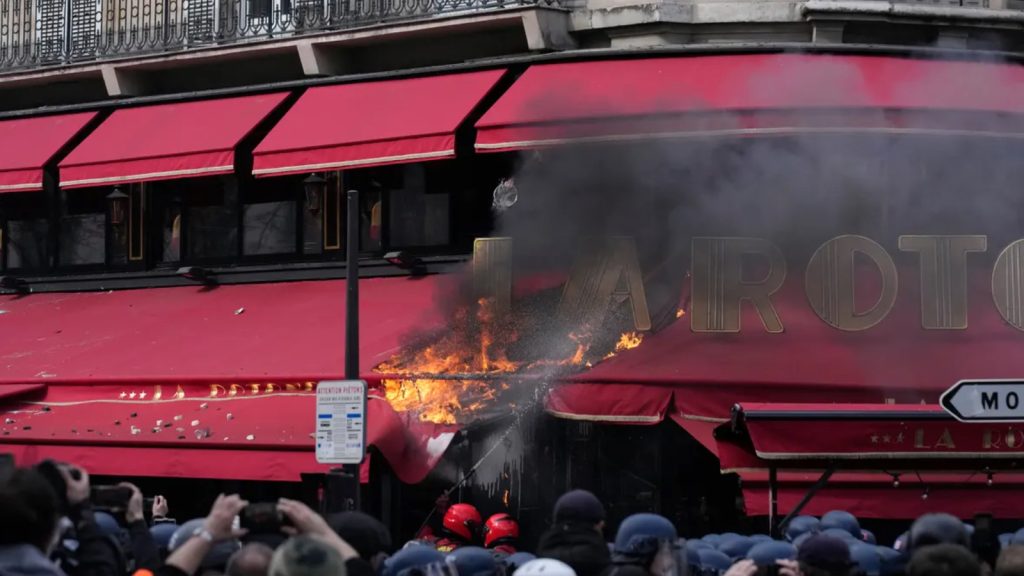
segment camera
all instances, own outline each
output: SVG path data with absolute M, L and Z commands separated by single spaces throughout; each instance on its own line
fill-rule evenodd
M 280 534 L 282 526 L 291 526 L 290 520 L 279 511 L 276 503 L 254 503 L 247 506 L 240 512 L 240 528 L 247 530 L 251 534 Z

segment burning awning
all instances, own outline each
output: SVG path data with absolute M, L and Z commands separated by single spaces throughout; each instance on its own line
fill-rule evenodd
M 5 151 L 0 159 L 0 192 L 28 192 L 43 190 L 43 168 L 96 116 L 94 112 L 81 113 L 8 120 L 0 122 L 0 149 Z
M 269 176 L 391 164 L 417 162 L 455 157 L 455 132 L 503 75 L 503 69 L 479 72 L 318 87 L 309 89 L 254 150 L 254 175 Z
M 883 56 L 766 54 L 705 55 L 550 63 L 531 66 L 478 122 L 477 150 L 484 151 L 507 151 L 583 141 L 603 141 L 690 136 L 788 134 L 802 132 L 895 132 L 945 134 L 964 132 L 988 134 L 1022 133 L 1024 123 L 1014 115 L 1024 112 L 1024 104 L 1013 96 L 1024 84 L 1024 69 L 1018 65 L 913 59 Z M 996 85 L 1007 88 L 980 94 L 967 86 Z
M 60 163 L 60 183 L 63 188 L 94 186 L 226 174 L 235 170 L 235 149 L 250 132 L 286 99 L 287 93 L 270 94 L 117 109 Z
M 0 297 L 0 368 L 0 391 L 21 392 L 0 404 L 5 449 L 26 460 L 64 455 L 89 462 L 98 473 L 183 476 L 297 481 L 301 472 L 323 471 L 313 456 L 315 381 L 338 378 L 343 372 L 344 280 L 191 288 L 169 288 L 96 293 L 50 294 Z M 432 276 L 420 279 L 368 279 L 361 282 L 361 365 L 366 372 L 400 348 L 400 338 L 414 327 L 430 323 L 435 294 L 444 278 Z M 442 456 L 456 428 L 422 423 L 410 416 L 394 412 L 385 400 L 374 398 L 368 402 L 368 443 L 377 448 L 404 482 L 419 482 Z

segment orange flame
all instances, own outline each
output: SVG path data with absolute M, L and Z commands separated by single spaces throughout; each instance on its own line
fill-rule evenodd
M 504 492 L 502 500 L 504 504 L 505 507 L 508 508 L 510 503 L 510 490 L 506 489 Z
M 683 317 L 686 313 L 684 309 L 681 308 L 676 310 L 675 316 L 677 319 Z
M 510 387 L 500 379 L 503 374 L 539 372 L 558 367 L 575 368 L 590 367 L 601 358 L 592 351 L 595 331 L 588 326 L 568 334 L 566 355 L 518 361 L 509 358 L 509 349 L 519 339 L 517 319 L 496 315 L 493 299 L 480 298 L 474 307 L 457 310 L 445 332 L 425 346 L 408 350 L 379 365 L 374 371 L 384 375 L 382 382 L 386 398 L 396 411 L 413 411 L 421 421 L 454 425 L 462 415 L 471 414 L 493 403 L 499 393 Z M 606 358 L 640 345 L 644 336 L 636 331 L 622 334 Z M 549 347 L 544 350 L 557 350 L 559 346 Z M 445 378 L 454 374 L 460 378 Z

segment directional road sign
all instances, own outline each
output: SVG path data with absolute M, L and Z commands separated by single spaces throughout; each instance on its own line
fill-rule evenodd
M 1020 380 L 965 380 L 959 382 L 943 394 L 940 401 L 943 408 L 960 422 L 1024 422 L 1024 379 Z

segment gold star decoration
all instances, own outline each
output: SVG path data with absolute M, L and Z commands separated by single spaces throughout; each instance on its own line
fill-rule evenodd
M 119 398 L 123 399 L 126 398 L 127 394 L 127 393 L 122 391 L 119 396 Z
M 879 436 L 876 434 L 874 434 L 870 436 L 872 444 L 877 444 L 879 441 Z
M 143 391 L 144 392 L 140 392 L 138 396 L 139 399 L 145 399 L 147 393 Z
M 891 442 L 891 436 L 889 435 L 884 435 L 882 438 L 883 443 L 886 444 L 890 444 Z
M 131 399 L 135 399 L 136 398 L 136 394 L 133 390 L 129 395 L 130 400 Z

